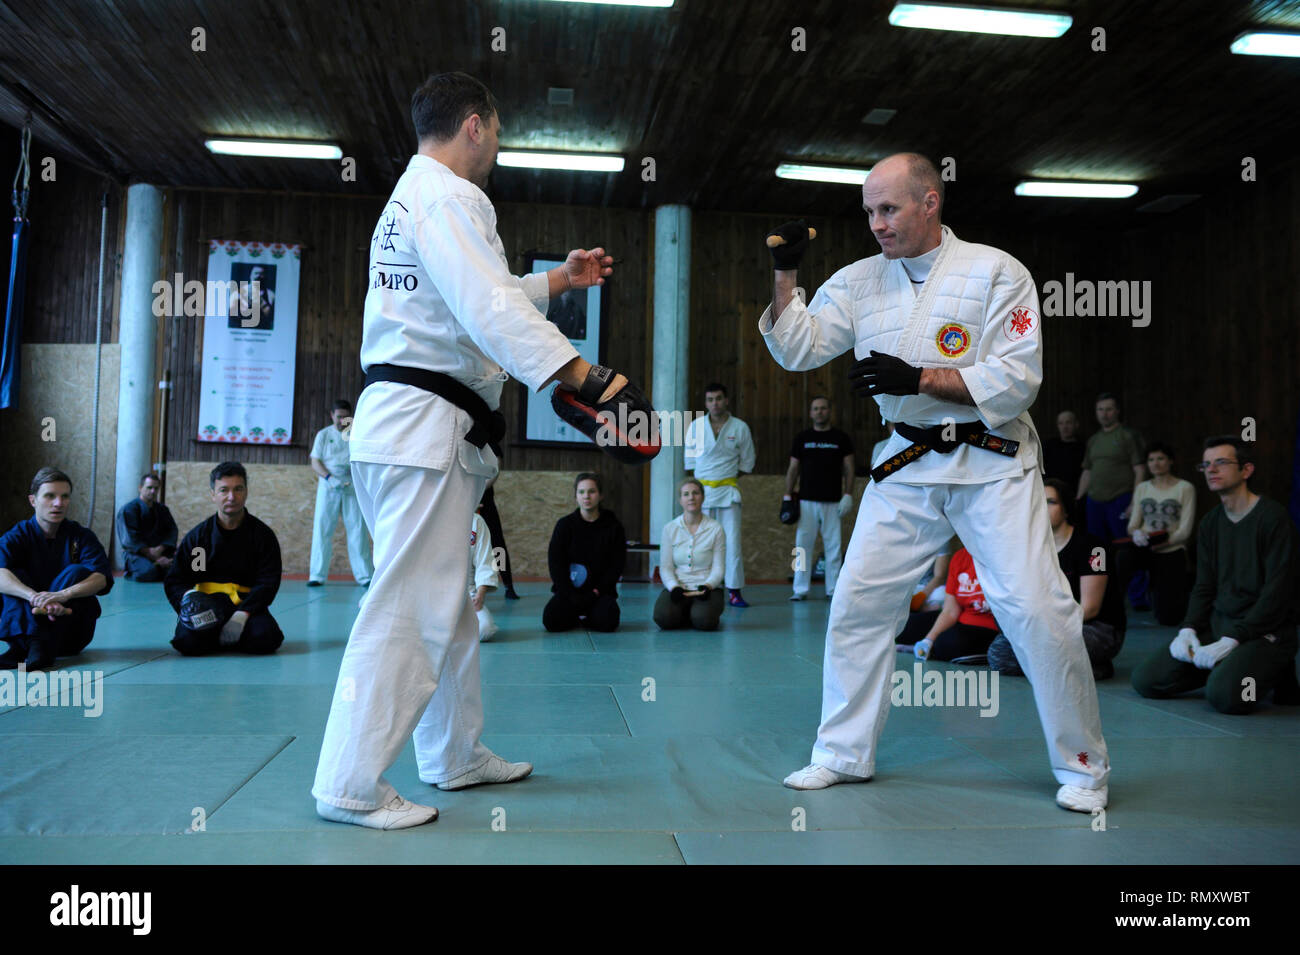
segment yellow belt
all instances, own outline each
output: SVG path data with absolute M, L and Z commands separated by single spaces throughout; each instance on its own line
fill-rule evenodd
M 738 482 L 735 476 L 719 480 L 699 479 L 700 483 L 708 487 L 732 486 L 738 488 Z
M 241 601 L 241 596 L 251 592 L 251 588 L 231 583 L 203 581 L 196 584 L 194 589 L 206 594 L 223 593 L 227 595 L 236 607 Z

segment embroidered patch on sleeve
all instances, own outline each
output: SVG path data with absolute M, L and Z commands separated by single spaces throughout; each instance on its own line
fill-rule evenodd
M 1004 322 L 1004 332 L 1010 340 L 1017 341 L 1031 334 L 1038 328 L 1039 318 L 1035 311 L 1025 306 L 1019 306 L 1012 309 Z

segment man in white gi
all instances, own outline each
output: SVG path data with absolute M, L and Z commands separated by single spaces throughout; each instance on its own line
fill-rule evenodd
M 850 375 L 855 391 L 876 397 L 883 416 L 897 426 L 864 496 L 829 613 L 821 722 L 810 765 L 784 779 L 792 789 L 818 789 L 872 778 L 880 733 L 889 712 L 895 636 L 903 627 L 913 589 L 934 556 L 955 531 L 969 548 L 988 601 L 1031 682 L 1062 807 L 1084 813 L 1106 806 L 1109 766 L 1091 668 L 1081 640 L 1081 613 L 1057 561 L 1043 496 L 1038 439 L 1028 413 L 1042 380 L 1039 304 L 1031 276 L 1019 262 L 1000 250 L 960 241 L 940 220 L 944 186 L 932 163 L 917 154 L 899 154 L 878 162 L 863 185 L 864 207 L 883 254 L 858 261 L 835 273 L 805 306 L 795 270 L 809 237 L 802 221 L 777 230 L 774 302 L 760 319 L 760 330 L 776 362 L 791 371 L 813 370 L 851 349 L 859 360 Z
M 726 542 L 726 561 L 725 584 L 730 605 L 743 608 L 748 606 L 741 593 L 744 582 L 744 567 L 741 536 L 741 496 L 738 479 L 739 474 L 752 472 L 756 459 L 754 444 L 747 423 L 729 414 L 729 403 L 725 386 L 715 382 L 705 387 L 706 417 L 695 418 L 687 429 L 684 447 L 685 466 L 705 487 L 704 513 L 722 524 Z
M 368 587 L 373 571 L 370 545 L 351 477 L 348 432 L 353 414 L 350 402 L 344 399 L 337 399 L 331 411 L 332 425 L 322 429 L 316 435 L 310 454 L 310 466 L 318 476 L 308 586 L 320 586 L 327 579 L 332 555 L 332 540 L 340 515 L 344 523 L 350 566 L 357 584 Z
M 467 594 L 470 558 L 467 540 L 474 510 L 499 460 L 491 448 L 504 434 L 504 421 L 496 411 L 507 372 L 538 391 L 554 380 L 606 402 L 627 386 L 626 378 L 583 361 L 569 341 L 542 314 L 549 299 L 568 289 L 600 284 L 613 268 L 603 249 L 571 251 L 562 267 L 520 278 L 511 276 L 492 205 L 483 191 L 497 155 L 500 122 L 493 96 L 482 83 L 460 72 L 431 76 L 412 96 L 412 113 L 419 146 L 381 215 L 372 239 L 360 358 L 368 373 L 351 431 L 351 467 L 358 500 L 375 542 L 375 572 L 344 653 L 312 792 L 325 819 L 384 829 L 409 828 L 436 819 L 437 809 L 404 800 L 383 776 L 413 733 L 420 778 L 444 790 L 519 780 L 532 772 L 529 763 L 508 763 L 483 746 L 477 622 Z M 609 379 L 603 390 L 593 387 L 589 374 Z

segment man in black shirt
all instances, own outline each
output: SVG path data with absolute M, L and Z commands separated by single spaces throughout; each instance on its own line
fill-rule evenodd
M 178 621 L 172 645 L 184 655 L 204 655 L 228 648 L 254 654 L 271 654 L 283 643 L 283 634 L 268 609 L 280 586 L 282 570 L 280 548 L 274 531 L 246 511 L 247 475 L 241 463 L 224 462 L 212 470 L 209 481 L 217 513 L 186 533 L 163 585 L 169 602 L 180 614 L 182 597 L 191 589 L 228 595 L 237 609 L 220 630 L 194 631 Z
M 1081 528 L 1072 527 L 1065 509 L 1073 499 L 1066 484 L 1055 477 L 1044 480 L 1046 500 L 1060 567 L 1068 582 L 1075 601 L 1081 604 L 1083 615 L 1083 639 L 1096 680 L 1106 679 L 1114 675 L 1113 659 L 1122 647 L 1126 629 L 1126 619 L 1121 588 L 1109 585 L 1111 556 L 1105 544 Z M 988 649 L 988 663 L 991 668 L 1010 676 L 1023 676 L 1007 638 L 999 634 Z
M 825 586 L 828 599 L 833 595 L 842 563 L 841 520 L 853 506 L 854 451 L 850 435 L 829 425 L 831 407 L 829 399 L 818 395 L 812 400 L 810 411 L 813 427 L 797 434 L 792 444 L 786 479 L 785 500 L 799 500 L 799 517 L 796 533 L 796 553 L 792 601 L 804 600 L 809 593 L 816 537 L 821 534 L 825 551 Z
M 139 489 L 139 497 L 124 505 L 118 515 L 117 532 L 122 547 L 124 567 L 127 577 L 138 582 L 158 582 L 166 576 L 176 549 L 178 530 L 169 509 L 158 501 L 160 482 L 156 475 L 149 473 L 142 477 Z

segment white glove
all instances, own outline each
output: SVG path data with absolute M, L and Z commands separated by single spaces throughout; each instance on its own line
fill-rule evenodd
M 1212 668 L 1229 653 L 1239 645 L 1239 641 L 1226 636 L 1213 643 L 1204 645 L 1196 651 L 1193 662 L 1199 668 L 1208 670 Z
M 1169 646 L 1170 655 L 1176 660 L 1189 663 L 1193 662 L 1194 656 L 1201 646 L 1194 629 L 1190 628 L 1182 628 Z
M 1141 529 L 1137 529 L 1131 536 L 1132 540 L 1134 544 L 1140 547 L 1147 547 L 1150 542 L 1149 536 Z
M 851 510 L 853 503 L 852 495 L 848 494 L 844 494 L 837 505 L 837 516 L 842 518 Z
M 237 643 L 241 636 L 245 621 L 244 615 L 237 612 L 223 627 L 219 636 L 220 646 L 231 646 Z
M 923 660 L 928 659 L 933 643 L 932 639 L 926 638 L 916 643 L 913 648 L 914 655 L 919 659 Z

